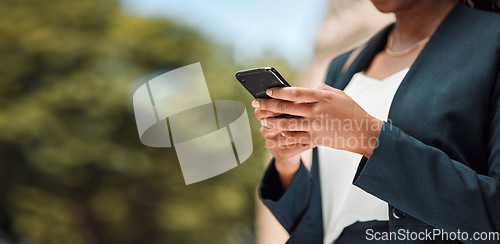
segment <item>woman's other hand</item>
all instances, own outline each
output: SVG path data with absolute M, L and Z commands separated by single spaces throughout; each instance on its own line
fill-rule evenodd
M 265 139 L 265 144 L 271 151 L 275 159 L 275 167 L 280 177 L 280 181 L 285 191 L 288 187 L 300 166 L 300 157 L 301 153 L 310 148 L 310 145 L 297 143 L 283 136 L 280 130 L 262 125 L 260 132 L 261 136 Z M 251 104 L 255 107 L 254 116 L 260 121 L 271 118 L 279 117 L 282 118 L 293 118 L 294 116 L 285 115 L 267 110 L 260 109 L 258 100 L 256 100 Z

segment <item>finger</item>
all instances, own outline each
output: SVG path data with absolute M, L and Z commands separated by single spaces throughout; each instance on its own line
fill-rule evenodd
M 290 145 L 299 144 L 310 144 L 311 140 L 302 139 L 300 143 L 295 137 L 287 137 L 283 136 L 283 132 L 278 132 L 277 134 L 271 133 L 264 134 L 263 137 L 264 137 L 266 146 L 272 149 L 273 148 L 283 148 Z
M 271 134 L 271 133 L 264 136 L 265 142 L 265 146 L 269 148 L 270 149 L 280 148 L 280 146 L 282 146 L 286 145 L 283 140 L 281 143 L 280 140 L 284 136 L 281 136 L 279 132 L 276 134 Z M 280 144 L 283 143 L 282 145 Z M 288 143 L 291 144 L 293 143 Z
M 280 113 L 276 113 L 271 111 L 258 109 L 255 109 L 254 112 L 254 116 L 257 120 L 261 120 L 265 118 L 272 117 L 280 116 L 281 115 Z
M 308 149 L 312 148 L 310 144 L 306 144 L 294 143 L 296 144 L 282 145 L 277 148 L 282 150 L 285 149 L 286 149 L 294 151 L 298 151 L 302 152 Z M 294 149 L 298 149 L 299 150 L 294 150 Z
M 277 138 L 265 140 L 265 146 L 272 150 L 274 150 L 290 148 L 302 146 L 310 147 L 310 145 L 308 144 L 302 144 L 295 142 L 294 142 L 291 140 L 286 140 L 286 138 L 278 136 Z
M 312 146 L 307 144 L 296 144 L 292 145 L 288 145 L 280 148 L 277 148 L 273 150 L 272 151 L 275 156 L 287 157 L 291 157 L 299 154 L 303 152 L 312 148 Z
M 262 126 L 259 132 L 262 137 L 267 140 L 268 139 L 273 139 L 279 135 L 281 131 L 269 128 Z
M 266 127 L 274 130 L 285 131 L 310 131 L 312 127 L 311 121 L 309 119 L 299 118 L 266 118 L 262 120 L 261 119 L 261 124 Z
M 277 87 L 275 88 L 271 88 L 266 91 L 266 94 L 271 97 L 277 99 L 291 101 L 299 103 L 307 103 L 316 102 L 320 100 L 322 96 L 322 92 L 317 89 L 297 87 Z
M 300 116 L 300 117 L 309 115 L 311 110 L 312 104 L 310 103 L 295 103 L 290 101 L 274 99 L 257 99 L 256 102 L 259 109 L 263 110 L 267 110 L 276 113 L 286 114 L 291 115 Z
M 292 141 L 296 143 L 303 144 L 311 144 L 312 142 L 312 136 L 309 132 L 303 131 L 282 131 L 284 132 L 280 132 L 280 135 L 288 141 Z
M 280 136 L 278 136 L 273 139 L 269 139 L 265 141 L 266 148 L 267 147 L 271 149 L 280 148 L 282 148 L 281 149 L 298 143 L 292 139 L 288 139 L 284 137 Z
M 311 141 L 311 136 L 303 135 L 305 136 L 298 136 L 294 137 L 290 136 L 283 136 L 285 132 L 281 132 L 279 136 L 278 136 L 273 139 L 278 141 L 279 146 L 286 146 L 296 144 L 311 144 L 312 140 Z M 301 132 L 300 132 L 298 133 L 303 133 Z

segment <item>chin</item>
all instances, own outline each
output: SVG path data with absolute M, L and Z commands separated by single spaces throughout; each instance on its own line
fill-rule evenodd
M 370 0 L 373 4 L 380 12 L 385 13 L 389 13 L 399 11 L 404 9 L 408 7 L 413 2 L 419 0 Z

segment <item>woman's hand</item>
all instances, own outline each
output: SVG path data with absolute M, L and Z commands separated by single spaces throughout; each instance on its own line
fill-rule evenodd
M 255 117 L 260 120 L 262 125 L 261 134 L 266 140 L 266 144 L 276 157 L 290 158 L 300 154 L 304 150 L 318 146 L 326 146 L 337 149 L 350 151 L 361 154 L 369 158 L 376 144 L 383 122 L 371 116 L 341 90 L 323 84 L 318 88 L 310 88 L 288 87 L 268 89 L 266 93 L 274 99 L 257 99 L 251 104 L 256 108 Z M 274 117 L 280 114 L 287 114 L 292 116 L 280 117 Z
M 271 151 L 275 159 L 275 165 L 278 171 L 282 172 L 286 171 L 288 174 L 293 176 L 299 167 L 300 159 L 300 154 L 311 147 L 306 144 L 301 144 L 293 141 L 293 139 L 288 139 L 282 135 L 285 134 L 276 128 L 267 127 L 263 125 L 260 130 L 260 134 L 265 140 L 265 144 Z M 254 110 L 254 116 L 260 121 L 278 116 L 282 118 L 288 117 L 289 118 L 293 118 L 293 116 L 281 115 L 283 114 L 257 108 Z M 256 108 L 256 100 L 251 104 Z
M 280 177 L 281 184 L 284 190 L 287 189 L 294 177 L 300 166 L 300 157 L 301 153 L 310 148 L 310 145 L 297 143 L 283 136 L 280 130 L 279 130 L 265 126 L 261 126 L 260 133 L 265 140 L 265 144 L 271 151 L 275 159 L 275 167 Z M 256 108 L 253 115 L 260 121 L 278 116 L 291 118 L 294 116 L 289 116 L 267 110 L 263 110 L 259 108 L 258 102 L 257 100 L 251 104 Z M 272 100 L 271 98 L 266 100 Z

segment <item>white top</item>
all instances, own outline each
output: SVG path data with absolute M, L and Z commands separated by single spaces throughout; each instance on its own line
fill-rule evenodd
M 387 221 L 389 216 L 387 203 L 377 198 L 353 185 L 352 182 L 362 155 L 346 151 L 339 150 L 326 147 L 318 147 L 318 151 L 321 183 L 322 204 L 324 232 L 324 243 L 332 243 L 339 237 L 344 228 L 358 221 L 362 222 L 374 220 Z M 361 72 L 354 75 L 344 91 L 349 96 L 369 114 L 378 119 L 386 121 L 393 98 L 399 86 L 409 69 L 410 68 L 406 68 L 382 80 L 379 80 L 366 76 Z M 356 128 L 354 122 L 351 128 Z

